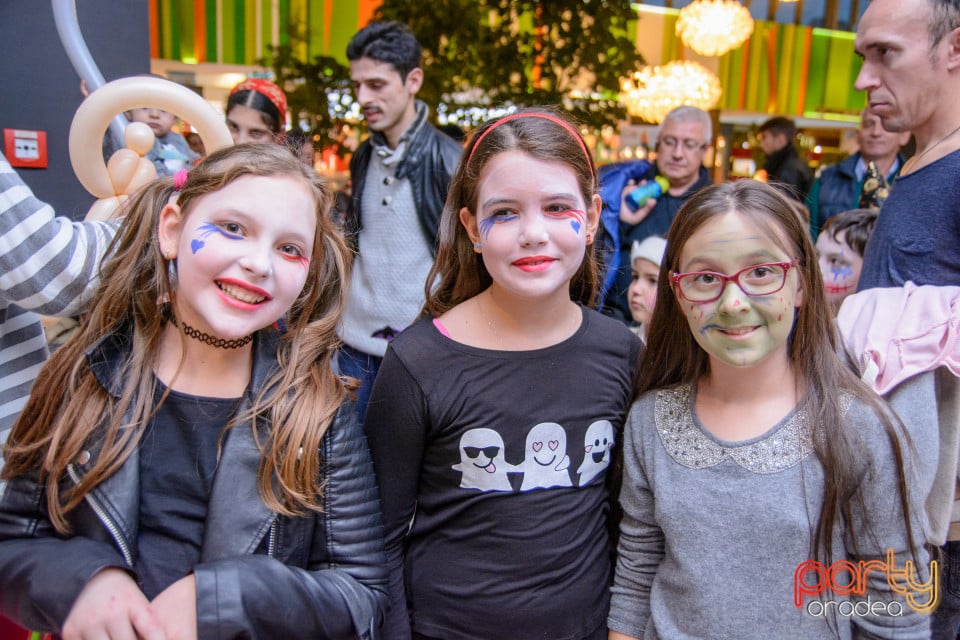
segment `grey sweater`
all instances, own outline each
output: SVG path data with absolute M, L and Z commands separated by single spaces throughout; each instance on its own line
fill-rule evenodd
M 885 638 L 929 638 L 928 616 L 914 612 L 889 586 L 885 572 L 869 571 L 866 594 L 872 602 L 892 603 L 889 610 L 903 615 L 848 615 L 853 604 L 830 592 L 819 596 L 801 595 L 801 607 L 794 605 L 796 568 L 811 558 L 811 538 L 819 516 L 823 492 L 823 471 L 812 448 L 812 433 L 804 413 L 796 410 L 760 437 L 738 443 L 722 442 L 703 427 L 695 414 L 693 389 L 689 385 L 644 394 L 634 405 L 625 426 L 624 449 L 623 517 L 608 628 L 639 638 L 709 638 L 713 639 L 870 637 Z M 857 426 L 863 469 L 859 490 L 868 509 L 867 523 L 875 538 L 861 533 L 856 545 L 862 554 L 856 558 L 844 530 L 834 534 L 834 560 L 884 560 L 887 547 L 895 551 L 895 568 L 901 569 L 911 557 L 899 506 L 894 458 L 882 425 L 869 408 L 851 401 L 844 417 Z M 915 541 L 923 543 L 922 500 L 917 499 Z M 917 601 L 925 604 L 929 595 L 917 593 Z M 816 574 L 808 574 L 804 581 L 813 585 Z M 924 564 L 928 558 L 921 549 L 917 558 Z M 921 490 L 911 490 L 912 501 Z

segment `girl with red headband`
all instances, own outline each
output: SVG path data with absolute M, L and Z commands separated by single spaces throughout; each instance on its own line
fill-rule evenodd
M 284 92 L 273 82 L 259 78 L 249 78 L 238 84 L 231 90 L 226 107 L 226 122 L 235 143 L 254 142 L 281 142 L 286 121 L 287 101 Z
M 601 206 L 594 163 L 578 130 L 561 113 L 541 109 L 521 111 L 482 125 L 467 146 L 443 209 L 437 258 L 429 275 L 423 317 L 391 342 L 374 386 L 365 421 L 382 495 L 393 605 L 385 630 L 387 638 L 535 639 L 605 639 L 612 549 L 607 525 L 611 508 L 607 484 L 611 458 L 629 403 L 640 343 L 627 327 L 594 311 L 598 278 L 594 245 Z

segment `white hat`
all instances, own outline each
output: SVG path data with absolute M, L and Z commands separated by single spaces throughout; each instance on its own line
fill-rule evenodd
M 667 243 L 666 239 L 659 236 L 650 236 L 641 241 L 634 241 L 632 245 L 630 257 L 631 265 L 638 259 L 643 259 L 648 261 L 659 267 L 663 259 Z

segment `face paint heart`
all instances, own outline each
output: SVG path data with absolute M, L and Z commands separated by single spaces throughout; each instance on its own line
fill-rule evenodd
M 542 446 L 542 442 L 532 442 L 532 447 L 535 452 L 539 452 L 541 450 Z
M 580 223 L 575 221 L 571 221 L 570 224 L 574 231 L 579 234 L 580 227 Z
M 555 451 L 559 445 L 559 442 L 555 440 L 548 441 L 548 445 L 551 451 Z
M 194 254 L 205 245 L 204 241 L 196 239 L 191 241 L 191 249 Z

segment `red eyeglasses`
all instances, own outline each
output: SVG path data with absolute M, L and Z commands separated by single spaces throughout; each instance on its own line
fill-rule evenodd
M 747 296 L 760 296 L 773 294 L 781 290 L 784 286 L 789 269 L 797 265 L 795 260 L 786 262 L 766 263 L 749 266 L 731 275 L 710 271 L 703 271 L 671 274 L 671 280 L 682 297 L 690 302 L 701 303 L 714 301 L 721 296 L 728 282 L 734 282 Z

